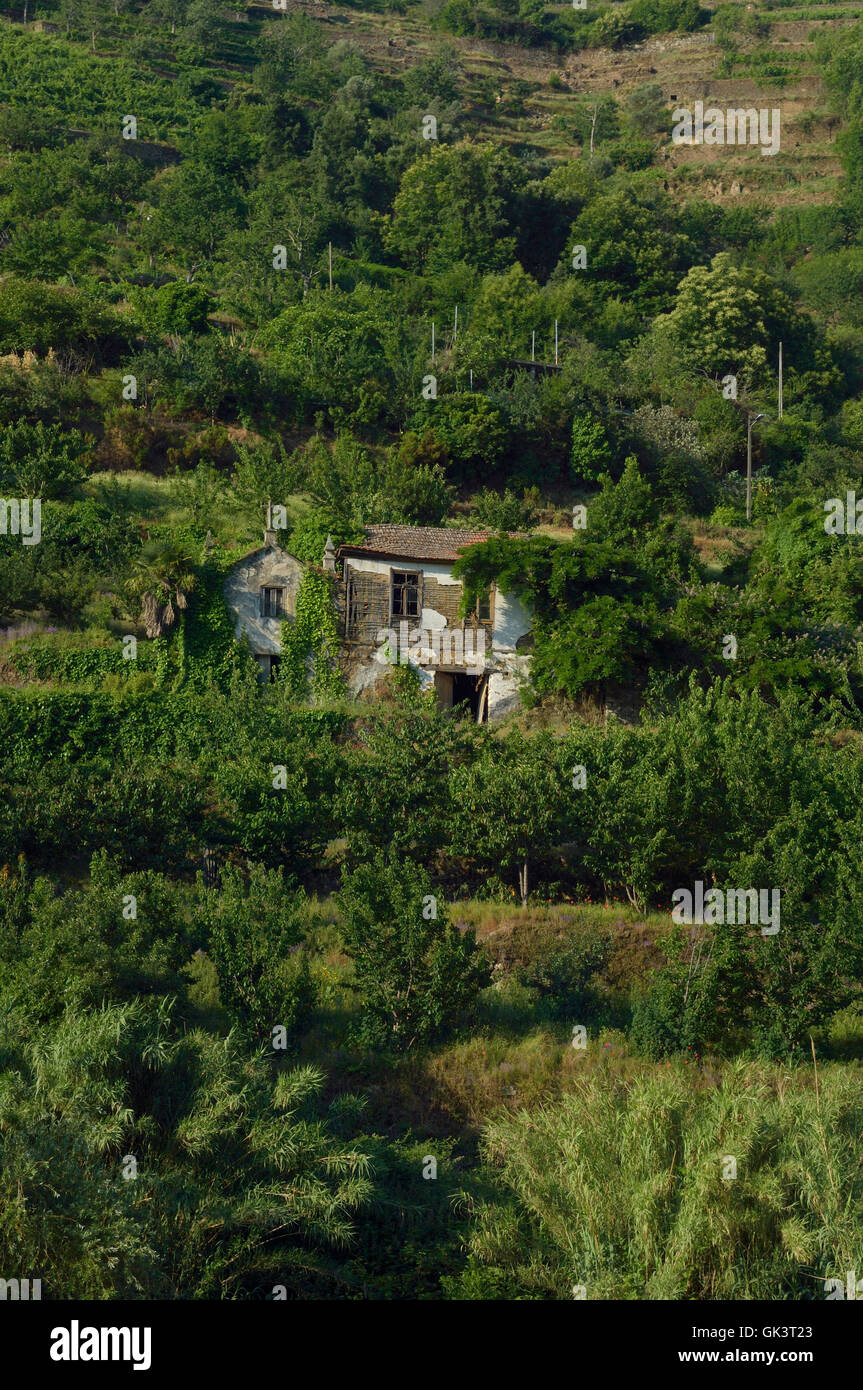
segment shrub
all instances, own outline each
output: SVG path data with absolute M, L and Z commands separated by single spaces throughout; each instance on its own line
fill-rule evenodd
M 253 1034 L 258 1045 L 272 1043 L 274 1027 L 284 1027 L 289 1039 L 308 1021 L 316 995 L 309 971 L 308 956 L 302 949 L 304 896 L 287 892 L 281 869 L 272 871 L 252 864 L 247 879 L 236 867 L 228 865 L 222 870 L 220 890 L 202 890 L 202 904 L 208 936 L 208 950 L 216 966 L 221 1000 L 233 1017 Z
M 408 861 L 393 865 L 380 857 L 351 873 L 344 872 L 339 900 L 343 916 L 341 929 L 345 950 L 353 958 L 362 1014 L 359 1035 L 365 1044 L 401 1052 L 437 1040 L 473 1011 L 479 990 L 489 983 L 490 971 L 470 929 L 461 932 L 449 924 L 442 900 L 431 892 L 431 881 L 423 868 Z

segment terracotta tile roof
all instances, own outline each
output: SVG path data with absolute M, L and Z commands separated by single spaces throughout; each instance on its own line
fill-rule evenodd
M 488 540 L 493 532 L 384 524 L 366 527 L 364 543 L 341 545 L 338 551 L 339 555 L 368 555 L 417 560 L 450 562 L 455 560 L 466 546 Z

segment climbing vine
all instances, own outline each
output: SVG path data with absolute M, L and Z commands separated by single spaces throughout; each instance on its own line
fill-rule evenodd
M 230 550 L 214 550 L 200 567 L 184 629 L 183 673 L 194 684 L 211 679 L 223 687 L 229 684 L 233 675 L 240 670 L 253 670 L 254 661 L 236 641 L 233 621 L 224 598 L 223 588 L 226 575 L 244 552 L 235 548 Z
M 282 624 L 282 657 L 281 678 L 287 682 L 293 694 L 299 698 L 308 697 L 310 666 L 311 670 L 311 692 L 315 700 L 336 699 L 344 694 L 344 684 L 337 665 L 339 642 L 330 576 L 320 569 L 306 568 L 297 596 L 294 622 L 286 621 Z

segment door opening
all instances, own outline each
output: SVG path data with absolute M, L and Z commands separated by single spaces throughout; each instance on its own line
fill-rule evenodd
M 461 706 L 460 712 L 467 715 L 477 722 L 483 722 L 487 719 L 485 692 L 487 677 L 468 674 L 464 672 L 442 672 L 435 676 L 442 704 L 446 707 Z

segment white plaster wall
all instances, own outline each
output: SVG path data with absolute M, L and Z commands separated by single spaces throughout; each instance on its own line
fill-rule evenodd
M 450 564 L 404 559 L 395 559 L 381 560 L 363 556 L 346 556 L 345 563 L 357 570 L 388 575 L 392 569 L 404 571 L 422 570 L 423 574 L 435 579 L 442 584 L 451 584 L 460 585 L 461 581 L 453 577 Z
M 521 689 L 529 674 L 530 658 L 521 656 L 509 656 L 502 659 L 504 669 L 492 672 L 489 678 L 488 711 L 489 720 L 501 718 L 521 708 Z
M 531 617 L 519 599 L 512 594 L 504 595 L 497 589 L 494 596 L 492 650 L 514 651 L 517 639 L 529 632 L 531 627 Z
M 280 630 L 282 618 L 261 618 L 260 613 L 260 586 L 285 586 L 285 618 L 293 617 L 302 570 L 300 562 L 283 550 L 264 548 L 251 554 L 231 571 L 225 582 L 223 592 L 234 621 L 235 635 L 239 641 L 245 634 L 252 652 L 257 655 L 278 655 L 281 651 Z

